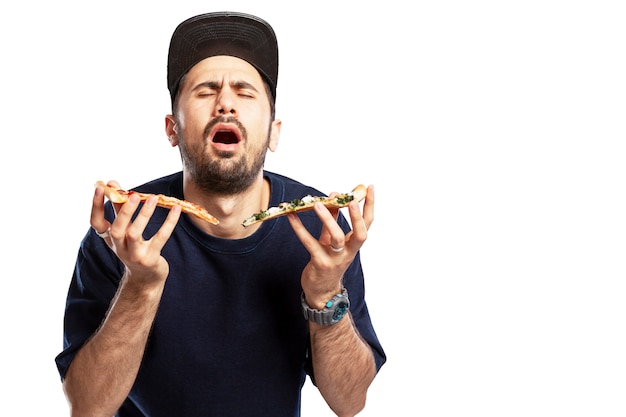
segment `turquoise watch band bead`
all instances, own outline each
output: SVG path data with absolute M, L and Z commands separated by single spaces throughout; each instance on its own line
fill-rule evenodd
M 332 297 L 326 304 L 322 310 L 317 310 L 310 307 L 307 303 L 303 292 L 301 296 L 301 300 L 304 318 L 317 324 L 326 326 L 335 324 L 341 320 L 347 313 L 349 311 L 350 303 L 346 289 L 342 287 L 342 292 Z

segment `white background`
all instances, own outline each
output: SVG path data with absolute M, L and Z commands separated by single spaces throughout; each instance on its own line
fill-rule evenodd
M 1 415 L 67 416 L 67 407 L 53 359 L 62 347 L 62 318 L 65 298 L 79 241 L 87 230 L 94 181 L 116 179 L 127 188 L 180 169 L 178 151 L 170 147 L 164 133 L 164 115 L 170 111 L 165 79 L 168 41 L 177 23 L 195 14 L 222 9 L 250 12 L 271 22 L 279 38 L 281 56 L 277 111 L 284 124 L 277 153 L 269 155 L 266 167 L 329 191 L 344 191 L 361 182 L 377 186 L 376 220 L 362 252 L 371 314 L 389 359 L 371 388 L 364 416 L 397 414 L 411 416 L 626 416 L 625 190 L 626 16 L 619 1 L 467 1 L 301 2 L 235 1 L 220 4 L 203 1 L 151 2 L 112 1 L 96 3 L 62 0 L 3 3 L 0 15 L 2 124 L 1 174 L 2 300 L 0 311 L 4 364 Z M 303 417 L 332 415 L 308 382 L 303 396 Z

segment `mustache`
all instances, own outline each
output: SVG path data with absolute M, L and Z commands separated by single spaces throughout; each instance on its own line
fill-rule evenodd
M 220 123 L 228 123 L 233 124 L 240 130 L 242 138 L 245 139 L 247 138 L 247 132 L 245 128 L 241 122 L 236 118 L 232 116 L 218 116 L 208 122 L 204 130 L 204 139 L 206 140 L 214 126 Z

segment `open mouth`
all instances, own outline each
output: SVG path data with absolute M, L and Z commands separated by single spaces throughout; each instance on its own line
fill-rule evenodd
M 230 131 L 220 131 L 216 132 L 212 140 L 212 142 L 216 143 L 231 144 L 235 144 L 239 142 L 239 138 L 238 137 L 234 132 Z

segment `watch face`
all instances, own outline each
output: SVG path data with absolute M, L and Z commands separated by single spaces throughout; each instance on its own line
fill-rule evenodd
M 337 321 L 341 319 L 346 313 L 348 311 L 349 305 L 347 302 L 341 301 L 336 304 L 336 308 L 332 318 L 333 321 Z

